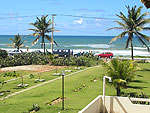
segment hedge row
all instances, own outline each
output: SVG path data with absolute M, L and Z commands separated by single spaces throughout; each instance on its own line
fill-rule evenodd
M 8 56 L 7 52 L 4 50 L 0 50 L 0 67 L 7 67 L 14 66 L 29 65 L 33 65 L 31 64 L 38 65 L 43 65 L 48 64 L 52 65 L 65 66 L 86 66 L 88 67 L 100 64 L 101 63 L 103 62 L 100 60 L 92 54 L 91 53 L 87 53 L 82 56 L 78 57 L 72 57 L 74 56 L 70 57 L 66 58 L 67 57 L 59 58 L 53 58 L 53 56 L 49 54 L 45 55 L 42 53 L 26 53 L 16 54 L 13 56 Z
M 42 53 L 23 53 L 19 54 L 15 54 L 14 56 L 8 56 L 5 58 L 1 58 L 0 61 L 0 67 L 6 67 L 15 66 L 28 65 L 35 64 L 35 65 L 39 64 L 39 65 L 41 64 L 42 65 L 50 63 L 51 59 L 50 61 L 50 57 L 49 55 L 45 55 Z

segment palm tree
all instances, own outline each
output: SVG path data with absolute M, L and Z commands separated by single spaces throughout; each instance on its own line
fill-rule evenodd
M 123 30 L 123 32 L 117 36 L 113 38 L 110 42 L 111 43 L 119 38 L 122 39 L 126 34 L 128 35 L 128 39 L 127 39 L 125 48 L 128 48 L 130 42 L 131 50 L 131 56 L 133 61 L 133 37 L 136 36 L 136 37 L 142 44 L 146 46 L 148 51 L 149 51 L 149 48 L 145 42 L 146 41 L 144 40 L 149 41 L 149 37 L 141 33 L 140 32 L 140 31 L 145 30 L 150 30 L 150 27 L 145 27 L 146 24 L 150 23 L 150 19 L 147 19 L 144 17 L 148 15 L 148 13 L 145 13 L 141 14 L 141 11 L 142 7 L 140 7 L 137 9 L 136 10 L 136 6 L 135 6 L 130 9 L 130 7 L 128 6 L 125 7 L 128 9 L 128 14 L 126 17 L 121 11 L 119 16 L 118 14 L 117 17 L 119 17 L 122 21 L 123 22 L 118 21 L 114 21 L 121 27 L 116 27 L 110 28 L 107 30 L 116 29 Z
M 36 28 L 34 29 L 28 29 L 34 31 L 34 33 L 29 35 L 29 36 L 33 36 L 37 38 L 32 42 L 32 45 L 36 44 L 39 40 L 41 36 L 42 40 L 41 43 L 41 47 L 42 49 L 44 45 L 44 55 L 45 53 L 45 38 L 51 42 L 52 40 L 50 36 L 46 34 L 52 32 L 51 23 L 52 25 L 51 20 L 51 19 L 47 21 L 46 20 L 46 19 L 48 15 L 44 16 L 44 15 L 40 18 L 37 17 L 37 19 L 35 23 L 30 23 L 30 25 L 32 25 Z M 54 42 L 56 45 L 58 44 L 54 41 Z
M 13 40 L 11 37 L 10 39 L 12 42 L 12 44 L 7 45 L 11 47 L 17 48 L 18 51 L 20 48 L 27 47 L 22 44 L 25 44 L 23 43 L 27 41 L 23 41 L 22 42 L 22 37 L 24 36 L 20 36 L 18 32 L 18 35 L 15 35 Z
M 136 64 L 132 61 L 126 60 L 128 61 L 121 61 L 117 58 L 115 59 L 113 59 L 107 66 L 106 64 L 107 70 L 107 71 L 106 75 L 111 77 L 112 78 L 112 82 L 111 83 L 109 82 L 110 84 L 114 86 L 116 90 L 117 96 L 120 96 L 121 92 L 121 88 L 125 88 L 129 82 L 131 82 L 134 77 L 135 74 L 134 73 L 136 70 Z

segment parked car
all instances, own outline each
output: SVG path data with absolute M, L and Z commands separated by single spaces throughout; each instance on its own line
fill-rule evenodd
M 60 57 L 67 57 L 73 55 L 73 51 L 69 49 L 54 49 L 53 52 L 54 55 Z
M 112 58 L 113 57 L 113 53 L 109 52 L 104 52 L 100 54 L 98 54 L 99 59 L 100 58 L 103 58 L 101 57 L 108 58 Z
M 15 50 L 11 51 L 7 54 L 11 56 L 15 54 L 19 54 L 23 52 L 22 50 Z
M 77 57 L 78 57 L 84 54 L 84 52 L 79 52 L 77 53 L 76 53 L 72 56 Z

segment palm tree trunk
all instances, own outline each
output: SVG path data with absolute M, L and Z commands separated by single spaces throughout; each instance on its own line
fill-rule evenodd
M 133 45 L 131 40 L 131 54 L 132 60 L 134 60 L 133 53 Z
M 116 89 L 117 96 L 120 96 L 121 91 L 119 85 Z
M 44 56 L 45 54 L 45 41 L 44 43 Z
M 44 46 L 44 56 L 45 54 L 45 40 L 44 39 L 45 35 L 43 33 L 42 38 Z
M 133 33 L 130 33 L 129 35 L 131 42 L 131 56 L 132 60 L 134 60 L 133 51 Z

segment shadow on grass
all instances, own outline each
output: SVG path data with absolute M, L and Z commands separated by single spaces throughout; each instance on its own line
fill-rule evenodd
M 138 77 L 143 77 L 143 75 L 135 75 Z
M 150 71 L 150 69 L 144 68 L 141 69 L 137 71 Z
M 126 96 L 133 97 L 138 94 L 136 93 L 138 92 L 133 92 L 127 93 L 122 92 L 122 96 L 128 97 Z
M 131 82 L 142 83 L 148 83 L 146 81 L 138 80 L 134 80 Z
M 26 89 L 26 87 L 14 87 L 16 88 L 12 88 L 17 90 L 20 89 Z
M 127 88 L 140 89 L 146 88 L 148 87 L 136 86 L 127 86 Z

